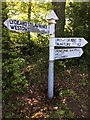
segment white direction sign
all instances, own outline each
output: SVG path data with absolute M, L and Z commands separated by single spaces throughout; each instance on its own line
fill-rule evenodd
M 4 23 L 5 26 L 10 30 L 20 32 L 18 31 L 23 32 L 36 32 L 44 34 L 42 33 L 47 34 L 49 33 L 49 31 L 48 26 L 44 25 L 36 24 L 37 23 L 26 22 L 18 20 L 13 20 L 8 18 Z
M 71 48 L 67 49 L 54 49 L 54 58 L 55 60 L 60 59 L 72 58 L 79 57 L 83 54 L 83 50 L 80 48 Z
M 67 47 L 81 47 L 85 46 L 88 42 L 83 38 L 54 38 L 54 46 L 58 46 Z

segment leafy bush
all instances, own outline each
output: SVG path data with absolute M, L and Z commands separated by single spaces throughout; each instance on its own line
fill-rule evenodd
M 7 93 L 7 97 L 10 93 L 19 92 L 23 92 L 24 90 L 28 85 L 28 83 L 21 71 L 21 66 L 25 64 L 25 60 L 23 58 L 19 58 L 19 57 L 15 59 L 10 59 L 5 61 L 3 64 L 3 78 L 2 76 L 3 80 L 3 89 L 5 93 L 4 92 L 5 96 Z

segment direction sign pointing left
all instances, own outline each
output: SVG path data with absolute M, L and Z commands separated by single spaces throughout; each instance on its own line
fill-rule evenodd
M 49 32 L 48 26 L 44 25 L 36 24 L 37 23 L 26 22 L 18 20 L 13 20 L 8 18 L 4 23 L 5 26 L 10 30 L 20 32 L 18 31 L 23 32 L 35 32 L 44 34 L 48 34 Z

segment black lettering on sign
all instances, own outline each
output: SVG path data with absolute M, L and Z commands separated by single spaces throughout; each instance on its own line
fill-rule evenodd
M 11 29 L 15 29 L 13 28 L 15 27 L 10 25 Z
M 56 41 L 56 45 L 59 45 L 58 41 L 57 43 Z
M 55 55 L 58 55 L 58 53 L 55 53 Z
M 43 28 L 46 29 L 47 29 L 47 26 L 46 25 L 42 25 Z
M 70 43 L 66 43 L 66 46 L 70 46 Z
M 25 31 L 25 28 L 23 27 L 20 28 L 22 29 L 20 30 Z
M 44 25 L 45 29 L 47 29 L 47 27 L 48 26 Z
M 38 28 L 38 25 L 36 23 L 35 26 L 36 27 Z
M 63 46 L 63 43 L 61 43 L 59 44 Z
M 35 27 L 35 23 L 32 23 L 32 26 Z
M 74 39 L 71 39 L 71 42 L 76 42 L 76 39 L 72 38 Z
M 68 49 L 65 49 L 64 52 L 68 52 Z
M 15 26 L 15 30 L 19 30 L 19 26 Z
M 81 39 L 79 37 L 79 42 L 81 42 Z
M 46 29 L 45 25 L 42 25 L 42 27 Z
M 28 26 L 29 27 L 33 25 L 32 23 L 28 23 L 27 27 Z
M 18 19 L 17 21 L 17 25 L 20 25 L 20 21 Z
M 68 38 L 67 41 L 68 42 L 71 40 Z
M 23 27 L 22 28 L 23 31 L 28 31 L 27 28 Z
M 24 26 L 27 26 L 27 22 L 23 23 L 26 25 Z
M 42 28 L 42 25 L 39 24 L 39 27 Z
M 78 43 L 77 46 L 80 47 L 81 45 L 81 43 Z
M 31 32 L 30 26 L 28 29 L 27 27 L 27 31 L 30 32 Z
M 64 58 L 69 57 L 67 55 L 63 55 L 60 57 Z
M 17 30 L 15 31 L 19 30 L 17 31 L 24 31 L 22 32 L 27 31 L 29 30 L 23 26 L 16 26 L 18 25 L 12 26 L 10 24 L 10 26 L 12 30 Z
M 13 24 L 13 20 L 9 20 L 10 24 Z
M 22 24 L 21 23 L 18 19 L 17 24 L 18 25 Z
M 26 26 L 27 26 L 27 22 L 23 22 L 23 25 Z
M 21 26 L 17 26 L 19 31 L 20 30 L 23 30 L 21 28 L 23 27 Z
M 59 39 L 55 39 L 58 41 L 59 41 Z
M 61 50 L 57 51 L 60 52 L 64 52 Z
M 17 20 L 14 20 L 14 24 L 17 24 Z
M 21 31 L 21 27 L 23 26 L 17 26 L 19 31 L 20 29 Z

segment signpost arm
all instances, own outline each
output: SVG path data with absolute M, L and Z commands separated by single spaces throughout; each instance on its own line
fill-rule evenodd
M 49 65 L 48 78 L 48 98 L 51 98 L 49 99 L 53 98 L 54 94 L 54 44 L 55 30 L 55 22 L 56 24 L 55 20 L 59 20 L 58 19 L 55 13 L 53 12 L 55 11 L 51 11 L 51 13 L 45 18 L 48 20 L 49 26 L 50 42 L 49 40 Z

